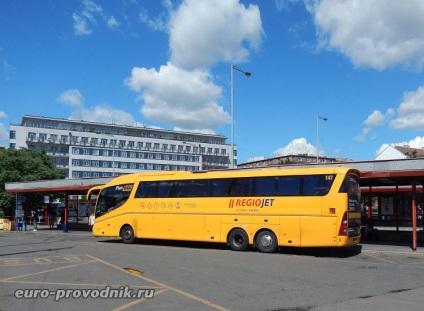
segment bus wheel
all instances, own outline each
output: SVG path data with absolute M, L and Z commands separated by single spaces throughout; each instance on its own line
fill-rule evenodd
M 230 232 L 230 233 L 228 237 L 228 243 L 232 251 L 243 251 L 247 249 L 249 245 L 249 241 L 247 233 L 244 230 L 240 229 L 235 229 Z
M 121 237 L 122 241 L 126 244 L 132 244 L 135 242 L 135 238 L 133 228 L 129 225 L 127 225 L 123 227 L 121 231 Z
M 259 232 L 255 240 L 255 245 L 260 252 L 265 253 L 274 253 L 277 248 L 277 239 L 275 235 L 272 231 L 266 230 Z

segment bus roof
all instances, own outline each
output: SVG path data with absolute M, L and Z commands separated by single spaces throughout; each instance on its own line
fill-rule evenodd
M 336 174 L 338 173 L 345 174 L 350 171 L 359 176 L 361 174 L 358 170 L 348 167 L 341 166 L 323 167 L 286 167 L 258 168 L 236 169 L 205 171 L 199 171 L 193 172 L 187 171 L 147 172 L 135 173 L 119 176 L 112 180 L 104 186 L 109 185 L 128 183 L 144 180 L 147 181 L 168 180 L 181 179 L 196 179 L 219 178 L 246 177 L 256 176 L 301 175 L 324 174 Z M 95 188 L 103 188 L 103 186 L 93 187 L 90 191 L 95 190 Z

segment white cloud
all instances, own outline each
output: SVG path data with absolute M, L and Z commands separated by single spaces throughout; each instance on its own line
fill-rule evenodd
M 106 26 L 110 29 L 116 29 L 120 24 L 114 16 L 108 16 L 103 12 L 103 8 L 92 0 L 82 0 L 81 3 L 83 7 L 81 11 L 75 12 L 72 14 L 73 20 L 74 33 L 77 35 L 88 35 L 92 33 L 94 28 L 97 24 L 99 20 L 105 23 Z
M 170 47 L 172 51 L 172 56 L 171 60 L 174 65 L 184 68 L 207 68 L 218 61 L 232 62 L 237 63 L 245 61 L 249 55 L 249 51 L 246 46 L 257 51 L 261 43 L 263 32 L 259 9 L 256 5 L 249 5 L 247 8 L 237 0 L 185 0 L 177 10 L 172 13 L 169 26 L 170 40 Z
M 406 92 L 404 95 L 403 101 L 400 105 L 397 111 L 397 118 L 391 121 L 390 127 L 394 129 L 405 129 L 424 130 L 424 87 L 419 87 L 416 91 Z
M 56 100 L 57 102 L 65 104 L 68 104 L 72 106 L 78 107 L 82 107 L 83 105 L 83 98 L 81 94 L 78 89 L 71 89 L 69 90 L 64 92 L 60 94 Z
M 73 112 L 70 119 L 79 120 L 84 120 L 88 121 L 106 123 L 111 124 L 111 123 L 115 124 L 126 125 L 134 125 L 135 121 L 132 115 L 128 113 L 118 109 L 114 109 L 106 105 L 100 105 L 91 109 L 87 109 L 83 108 Z
M 254 157 L 249 157 L 247 161 L 248 162 L 252 162 L 257 161 L 264 160 L 267 158 L 264 156 L 256 156 Z
M 337 49 L 351 60 L 356 66 L 376 68 L 380 70 L 399 65 L 419 70 L 423 69 L 424 63 L 424 18 L 424 2 L 420 0 L 410 0 L 406 1 L 386 0 L 375 1 L 363 0 L 350 1 L 330 0 L 305 0 L 308 9 L 313 16 L 317 27 L 321 46 Z
M 141 108 L 141 112 L 147 119 L 161 122 L 170 123 L 177 127 L 190 130 L 199 129 L 210 129 L 224 124 L 230 121 L 230 116 L 216 102 L 217 98 L 221 95 L 221 88 L 210 82 L 208 73 L 203 71 L 187 71 L 174 66 L 170 62 L 167 65 L 161 66 L 159 70 L 142 68 L 133 68 L 131 77 L 124 82 L 133 90 L 140 93 L 139 97 L 143 100 L 144 104 Z
M 118 27 L 119 27 L 120 23 L 112 16 L 107 20 L 107 25 L 109 28 L 114 29 Z
M 357 136 L 356 135 L 353 139 L 356 141 L 361 142 L 365 140 L 367 135 L 371 129 L 372 128 L 366 127 L 368 128 L 363 128 L 362 131 L 361 135 Z
M 6 113 L 4 111 L 0 111 L 0 118 L 7 118 L 8 117 Z
M 373 128 L 381 125 L 389 118 L 394 115 L 394 110 L 391 108 L 390 107 L 384 115 L 378 110 L 374 110 L 372 114 L 368 116 L 366 120 L 364 121 L 364 125 L 368 126 Z
M 258 49 L 263 35 L 263 31 L 258 7 L 254 5 L 245 6 L 236 0 L 183 0 L 179 7 L 174 10 L 171 2 L 165 0 L 164 5 L 169 13 L 169 23 L 162 15 L 155 19 L 149 18 L 147 12 L 142 11 L 139 18 L 152 28 L 161 30 L 166 26 L 168 31 L 171 51 L 171 58 L 166 65 L 161 65 L 160 70 L 134 67 L 130 77 L 125 80 L 125 84 L 135 91 L 139 93 L 138 98 L 143 102 L 140 111 L 146 119 L 170 124 L 175 128 L 206 133 L 213 133 L 213 129 L 231 122 L 230 116 L 217 102 L 221 95 L 221 87 L 214 84 L 209 73 L 209 67 L 220 61 L 236 63 L 247 60 L 250 53 L 248 49 Z
M 293 140 L 286 146 L 274 151 L 274 157 L 289 155 L 296 154 L 303 154 L 316 155 L 317 150 L 316 147 L 307 142 L 305 138 L 298 138 L 300 139 L 295 139 Z M 320 150 L 319 155 L 323 155 L 323 154 Z

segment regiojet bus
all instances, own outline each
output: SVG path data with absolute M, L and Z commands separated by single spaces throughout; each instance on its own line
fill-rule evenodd
M 360 198 L 359 171 L 346 167 L 333 166 L 308 168 L 285 167 L 252 169 L 236 169 L 194 172 L 170 171 L 137 173 L 120 176 L 102 186 L 97 186 L 89 190 L 88 198 L 94 193 L 98 194 L 95 209 L 95 222 L 92 233 L 97 237 L 120 237 L 124 243 L 134 243 L 137 238 L 227 243 L 232 250 L 243 251 L 252 246 L 265 253 L 274 252 L 279 246 L 308 247 L 346 247 L 358 245 L 360 238 Z

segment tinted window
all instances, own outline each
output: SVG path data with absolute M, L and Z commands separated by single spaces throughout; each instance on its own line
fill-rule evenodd
M 300 195 L 301 176 L 286 176 L 284 177 L 278 177 L 277 180 L 277 185 L 276 194 L 279 195 L 284 195 L 291 196 Z
M 235 178 L 232 183 L 230 192 L 230 196 L 250 196 L 252 192 L 251 189 L 252 182 L 252 178 Z
M 167 198 L 172 196 L 172 192 L 174 184 L 174 182 L 172 181 L 161 181 L 157 182 L 157 197 L 162 198 Z
M 278 177 L 260 177 L 254 179 L 255 184 L 254 185 L 254 195 L 257 196 L 271 196 L 275 195 L 275 188 L 276 180 L 278 180 Z
M 174 197 L 203 197 L 208 195 L 208 184 L 209 186 L 208 180 L 181 180 L 183 181 L 178 181 L 175 187 L 176 188 L 175 190 Z
M 141 182 L 138 187 L 135 196 L 135 198 L 151 198 L 156 197 L 156 192 L 157 182 Z
M 211 196 L 214 197 L 222 197 L 229 196 L 232 183 L 233 183 L 233 179 L 232 178 L 229 178 L 225 179 L 213 179 L 210 184 L 211 188 L 210 190 L 211 192 Z
M 329 191 L 333 182 L 334 178 L 334 175 L 312 175 L 310 176 L 304 176 L 303 179 L 303 195 L 308 196 L 319 196 L 326 195 Z

